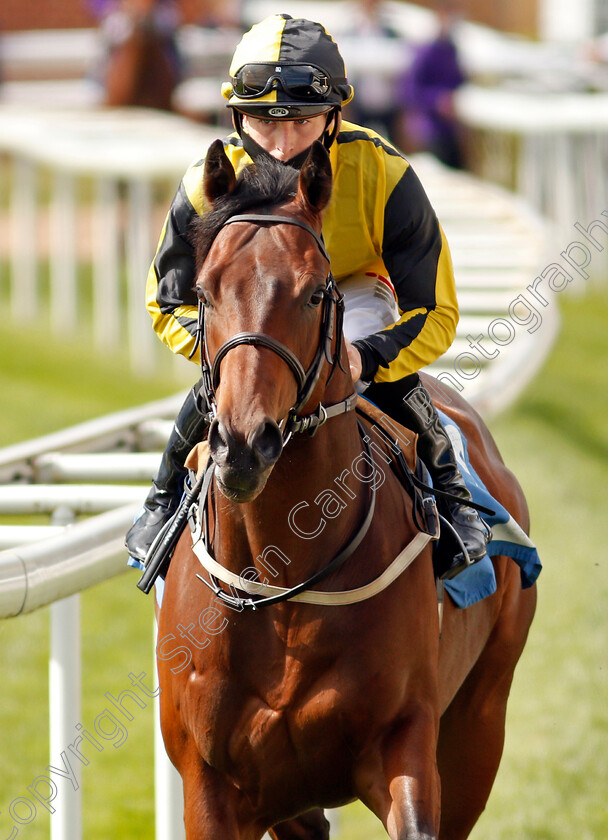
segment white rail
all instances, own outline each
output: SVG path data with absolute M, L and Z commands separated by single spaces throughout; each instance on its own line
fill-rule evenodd
M 411 157 L 413 164 L 427 192 L 445 231 L 451 249 L 459 300 L 460 318 L 455 341 L 449 351 L 429 369 L 440 381 L 457 390 L 484 415 L 488 416 L 505 408 L 519 395 L 541 367 L 556 338 L 559 326 L 558 300 L 548 297 L 546 306 L 538 304 L 530 293 L 530 287 L 543 262 L 552 260 L 550 230 L 529 206 L 505 190 L 465 173 L 447 169 L 429 155 Z M 510 330 L 506 341 L 495 332 L 500 329 Z M 528 323 L 523 316 L 528 306 Z
M 210 142 L 223 132 L 169 114 L 131 109 L 126 119 L 124 110 L 69 110 L 0 106 L 0 154 L 4 154 L 6 179 L 9 183 L 9 219 L 0 219 L 7 234 L 0 257 L 10 261 L 10 309 L 16 320 L 26 310 L 33 317 L 41 314 L 41 267 L 47 260 L 50 276 L 49 324 L 58 335 L 88 327 L 99 350 L 114 349 L 127 339 L 133 370 L 144 374 L 155 370 L 160 358 L 167 358 L 152 333 L 143 304 L 145 280 L 166 210 L 183 172 L 192 161 L 203 158 Z M 92 272 L 92 306 L 83 305 L 78 275 L 87 264 Z M 49 192 L 48 202 L 41 200 L 41 192 Z
M 128 125 L 114 112 L 80 114 L 79 118 L 41 112 L 33 115 L 12 108 L 0 112 L 0 150 L 8 154 L 12 167 L 11 308 L 15 316 L 40 309 L 37 242 L 31 242 L 40 217 L 37 188 L 41 173 L 51 173 L 52 216 L 55 234 L 50 243 L 51 309 L 62 330 L 74 328 L 83 316 L 78 306 L 65 307 L 66 300 L 76 300 L 77 236 L 73 226 L 81 214 L 79 179 L 94 179 L 94 201 L 85 205 L 97 222 L 89 255 L 93 262 L 93 332 L 101 349 L 126 336 L 135 369 L 145 371 L 154 365 L 155 354 L 169 355 L 155 339 L 143 306 L 143 286 L 160 221 L 153 210 L 152 193 L 163 176 L 177 182 L 189 160 L 203 155 L 212 132 L 173 118 L 133 111 Z M 52 603 L 51 713 L 59 744 L 67 743 L 69 723 L 78 720 L 79 672 L 69 664 L 79 660 L 78 592 L 125 569 L 124 535 L 138 505 L 135 495 L 143 499 L 171 424 L 184 395 L 173 398 L 97 420 L 0 451 L 0 500 L 0 513 L 6 516 L 32 512 L 53 514 L 50 525 L 40 526 L 40 540 L 13 525 L 2 526 L 0 541 L 8 549 L 0 553 L 0 617 L 11 617 Z M 421 156 L 414 163 L 451 241 L 462 313 L 457 340 L 452 350 L 433 367 L 486 414 L 501 408 L 516 396 L 541 364 L 553 341 L 559 319 L 555 302 L 542 311 L 542 327 L 532 332 L 519 322 L 515 339 L 479 362 L 479 371 L 465 371 L 462 361 L 471 357 L 469 336 L 487 333 L 492 324 L 513 319 L 512 306 L 530 283 L 546 252 L 546 233 L 538 218 L 507 193 L 464 174 L 454 173 Z M 182 830 L 179 787 L 157 736 L 157 818 L 157 839 L 177 840 Z M 79 840 L 80 806 L 78 797 L 53 814 L 52 840 Z M 127 318 L 122 318 L 120 265 L 127 263 Z M 139 487 L 115 487 L 118 479 L 142 483 Z M 65 525 L 75 514 L 93 515 L 84 521 Z
M 0 619 L 32 611 L 81 591 L 124 571 L 126 561 L 124 545 L 124 537 L 140 504 L 130 505 L 100 514 L 86 521 L 63 527 L 60 534 L 23 547 L 12 548 L 0 554 Z
M 586 224 L 608 208 L 608 92 L 585 93 L 581 92 L 561 92 L 532 83 L 517 89 L 491 89 L 469 84 L 457 94 L 457 108 L 460 118 L 468 125 L 498 140 L 516 138 L 518 143 L 514 165 L 517 190 L 526 201 L 542 215 L 556 224 L 559 234 L 565 236 L 571 233 L 575 222 Z
M 159 452 L 132 452 L 151 445 L 162 451 L 171 423 L 164 419 L 174 417 L 183 399 L 183 394 L 80 424 L 65 430 L 0 450 L 0 516 L 49 513 L 68 508 L 73 514 L 97 514 L 62 530 L 62 534 L 22 547 L 22 526 L 4 525 L 2 531 L 4 541 L 12 544 L 11 550 L 0 553 L 0 619 L 26 612 L 78 592 L 125 569 L 124 536 L 157 468 Z M 83 477 L 90 482 L 124 481 L 141 482 L 140 486 L 114 486 L 110 484 L 54 484 L 64 480 L 79 480 Z M 56 530 L 60 527 L 56 520 L 51 527 Z
M 124 536 L 146 492 L 150 474 L 154 474 L 158 453 L 124 453 L 132 472 L 123 470 L 120 477 L 147 482 L 139 486 L 36 484 L 36 480 L 53 481 L 67 476 L 65 472 L 49 474 L 49 463 L 77 458 L 108 458 L 107 451 L 153 443 L 162 449 L 170 423 L 165 419 L 173 416 L 184 398 L 182 394 L 132 410 L 124 411 L 0 451 L 0 476 L 10 483 L 0 487 L 0 514 L 6 516 L 27 513 L 52 513 L 50 526 L 0 526 L 0 539 L 13 547 L 0 553 L 0 618 L 8 618 L 51 604 L 51 648 L 49 666 L 50 755 L 53 761 L 73 736 L 74 722 L 80 720 L 81 685 L 80 616 L 79 592 L 127 570 Z M 155 729 L 156 840 L 179 840 L 183 838 L 182 799 L 179 778 L 166 756 L 157 722 Z M 65 795 L 51 816 L 51 840 L 82 840 L 82 805 L 80 788 Z M 108 476 L 94 467 L 87 479 L 101 481 Z M 96 514 L 76 523 L 75 514 Z M 24 527 L 28 527 L 27 544 L 23 544 Z M 29 484 L 14 483 L 25 479 Z

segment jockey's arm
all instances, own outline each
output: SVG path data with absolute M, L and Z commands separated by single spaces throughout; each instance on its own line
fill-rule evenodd
M 448 349 L 453 341 L 458 320 L 458 308 L 452 262 L 448 245 L 433 209 L 420 183 L 411 166 L 407 166 L 390 194 L 385 206 L 382 257 L 396 292 L 401 317 L 394 325 L 354 342 L 362 360 L 362 380 L 367 381 L 392 382 L 414 373 L 434 361 Z
M 197 299 L 194 289 L 195 279 L 195 265 L 194 250 L 189 238 L 192 224 L 197 215 L 204 213 L 200 188 L 202 160 L 187 171 L 173 200 L 162 230 L 156 254 L 149 270 L 146 288 L 146 306 L 152 318 L 154 329 L 159 337 L 173 352 L 188 357 L 195 343 L 197 320 Z M 198 351 L 192 361 L 199 361 Z

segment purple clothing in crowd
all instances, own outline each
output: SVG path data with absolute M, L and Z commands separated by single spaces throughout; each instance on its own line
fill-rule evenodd
M 97 18 L 102 18 L 117 6 L 117 0 L 86 0 L 85 4 L 88 10 Z
M 409 133 L 417 144 L 433 152 L 442 160 L 450 165 L 461 165 L 458 147 L 457 127 L 453 118 L 442 113 L 440 109 L 442 100 L 445 101 L 446 94 L 452 94 L 466 79 L 459 63 L 455 45 L 450 37 L 444 35 L 419 49 L 408 71 L 401 80 L 398 93 L 406 114 Z

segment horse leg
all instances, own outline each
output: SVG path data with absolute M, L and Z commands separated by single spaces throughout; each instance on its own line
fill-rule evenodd
M 273 840 L 329 840 L 330 834 L 329 835 L 330 826 L 328 821 L 325 817 L 322 809 L 315 809 L 301 815 L 295 819 L 278 824 L 273 828 L 268 831 Z
M 238 810 L 238 792 L 224 782 L 214 770 L 203 762 L 196 749 L 187 752 L 180 762 L 179 772 L 182 778 L 184 797 L 184 817 L 186 840 L 248 840 L 261 840 L 264 831 L 254 825 L 243 826 L 237 818 Z
M 441 719 L 437 753 L 442 792 L 440 840 L 466 840 L 484 809 L 497 773 L 503 750 L 507 701 L 516 664 L 522 652 L 534 611 L 536 594 L 534 589 L 521 590 L 518 579 L 515 583 L 517 592 L 513 602 L 504 608 L 483 652 Z
M 431 705 L 426 708 L 420 707 L 401 722 L 398 727 L 390 732 L 373 765 L 362 769 L 362 773 L 357 773 L 357 786 L 360 798 L 382 821 L 391 840 L 436 840 L 439 827 L 440 807 L 440 785 L 436 759 L 436 749 L 438 726 L 438 715 Z

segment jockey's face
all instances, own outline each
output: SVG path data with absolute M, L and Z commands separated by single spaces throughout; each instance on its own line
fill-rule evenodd
M 282 120 L 260 119 L 244 114 L 242 118 L 242 127 L 256 143 L 272 156 L 280 161 L 287 161 L 309 148 L 315 140 L 320 139 L 325 129 L 326 113 L 306 118 L 291 120 Z

